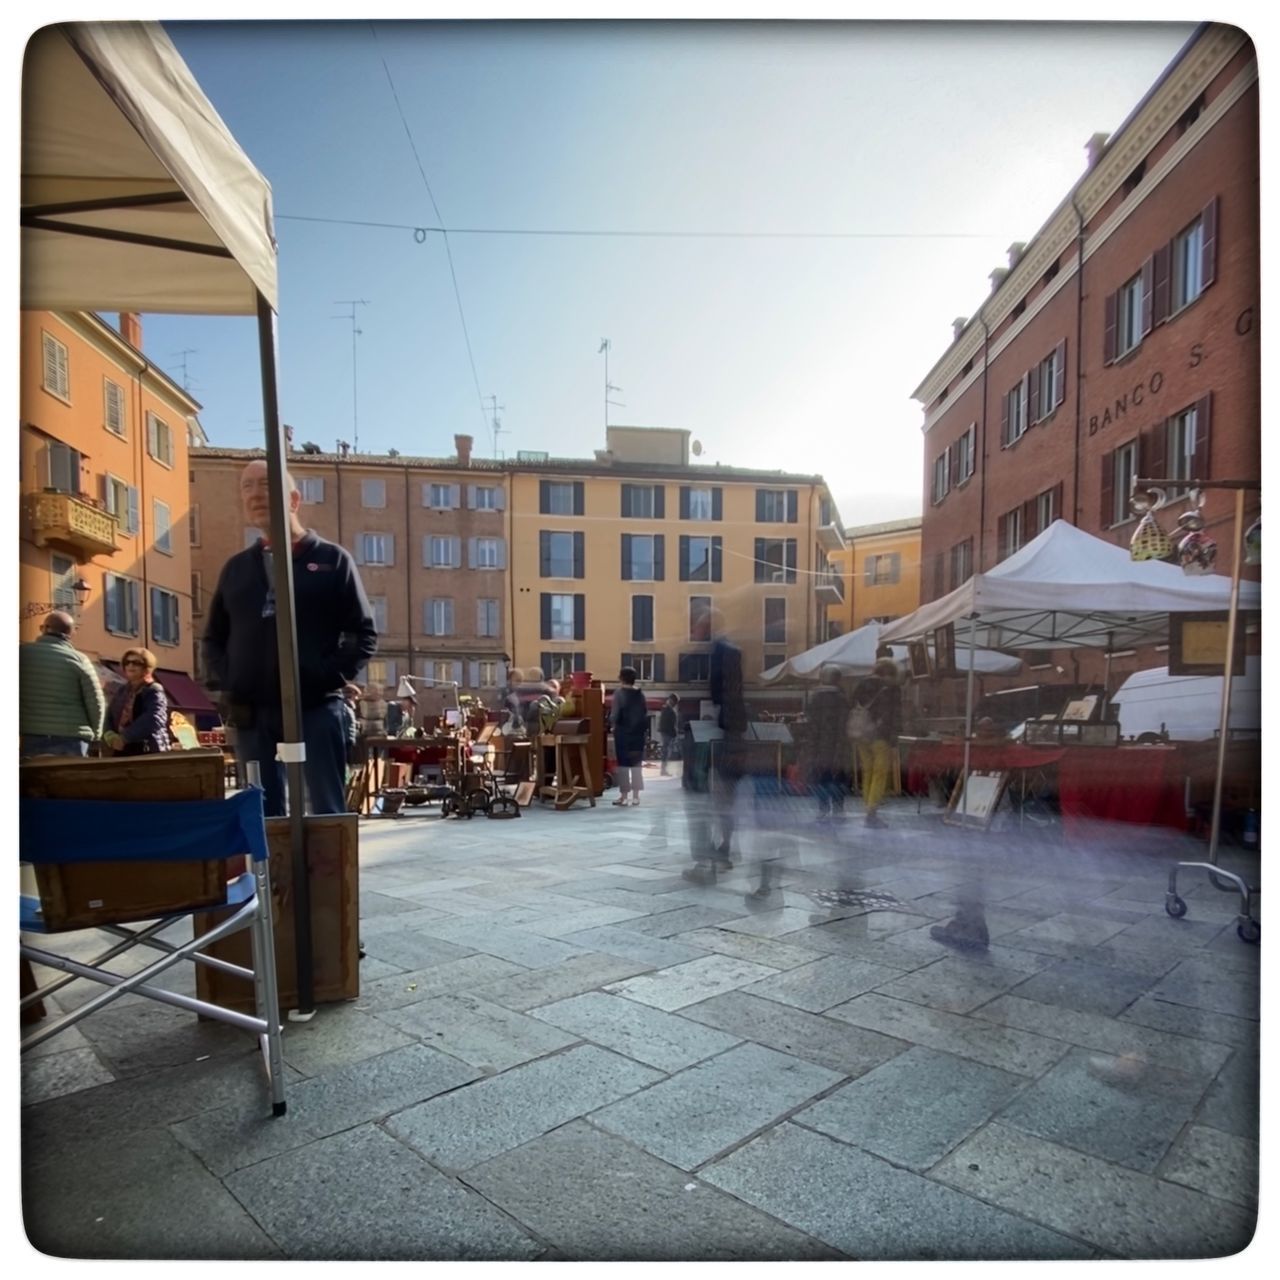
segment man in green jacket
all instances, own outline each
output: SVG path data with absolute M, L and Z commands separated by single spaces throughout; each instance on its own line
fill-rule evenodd
M 56 610 L 47 615 L 38 638 L 19 647 L 19 722 L 21 759 L 41 755 L 86 756 L 89 744 L 101 736 L 106 706 L 101 684 L 91 661 L 73 646 L 70 639 L 75 624 L 70 614 Z

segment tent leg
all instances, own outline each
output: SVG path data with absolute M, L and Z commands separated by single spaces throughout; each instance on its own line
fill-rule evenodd
M 964 751 L 961 785 L 961 823 L 967 816 L 967 786 L 970 764 L 970 746 L 973 734 L 973 722 L 975 675 L 976 613 L 970 616 L 968 669 L 966 684 L 966 709 Z
M 1216 866 L 1221 822 L 1221 806 L 1229 726 L 1232 668 L 1238 622 L 1238 606 L 1241 574 L 1244 496 L 1244 489 L 1236 489 L 1235 494 L 1234 525 L 1234 552 L 1226 643 L 1227 653 L 1224 670 L 1216 771 L 1208 861 Z
M 280 680 L 283 741 L 278 745 L 286 769 L 292 867 L 297 987 L 297 1018 L 307 1019 L 314 1013 L 314 986 L 310 884 L 306 853 L 304 752 L 291 555 L 279 553 L 292 545 L 289 516 L 289 492 L 286 482 L 286 439 L 278 408 L 275 314 L 260 293 L 257 305 L 266 451 L 271 508 L 271 545 L 278 550 L 273 559 L 278 660 Z

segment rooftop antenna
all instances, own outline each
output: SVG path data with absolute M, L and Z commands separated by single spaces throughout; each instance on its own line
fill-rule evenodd
M 504 410 L 506 406 L 498 405 L 496 394 L 490 394 L 486 399 L 492 402 L 488 407 L 492 415 L 491 423 L 493 438 L 493 450 L 495 459 L 501 458 L 498 443 L 498 436 L 506 430 L 502 425 L 498 414 L 500 410 Z
M 622 391 L 622 388 L 609 382 L 608 367 L 609 352 L 611 348 L 611 339 L 602 337 L 598 350 L 598 354 L 603 353 L 605 358 L 604 367 L 605 388 L 604 393 L 604 412 L 606 431 L 609 426 L 609 420 L 608 409 L 610 405 L 617 407 L 625 407 L 625 402 L 610 401 L 609 396 L 611 391 Z
M 186 357 L 191 354 L 197 354 L 199 349 L 184 349 L 177 353 L 172 353 L 171 358 L 180 359 L 181 363 L 182 379 L 182 384 L 184 391 L 190 392 L 191 388 L 188 372 L 188 363 Z
M 365 299 L 357 300 L 338 300 L 335 305 L 351 306 L 351 314 L 330 318 L 349 320 L 352 327 L 353 403 L 353 433 L 354 451 L 359 453 L 358 438 L 358 395 L 357 372 L 357 338 L 363 333 L 356 323 L 356 306 L 370 305 Z

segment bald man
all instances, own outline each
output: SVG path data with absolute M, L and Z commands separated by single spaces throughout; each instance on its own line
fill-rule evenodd
M 343 691 L 375 653 L 377 640 L 371 607 L 352 557 L 345 549 L 305 529 L 299 516 L 300 494 L 289 476 L 289 516 L 303 733 L 306 752 L 305 773 L 310 813 L 345 813 L 346 738 L 342 712 Z M 259 765 L 267 816 L 285 814 L 284 768 L 274 757 L 283 733 L 276 627 L 273 550 L 269 543 L 270 507 L 266 462 L 252 461 L 241 474 L 240 490 L 246 522 L 264 533 L 255 544 L 228 559 L 209 606 L 204 645 L 207 667 L 227 697 L 236 733 L 237 754 L 243 764 L 252 761 Z
M 74 647 L 70 638 L 76 624 L 70 614 L 57 609 L 46 616 L 38 639 L 20 646 L 18 679 L 20 750 L 22 758 L 43 755 L 86 756 L 89 744 L 101 736 L 106 704 L 99 679 L 91 661 Z

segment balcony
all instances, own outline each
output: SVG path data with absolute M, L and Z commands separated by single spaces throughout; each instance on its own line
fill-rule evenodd
M 99 555 L 114 555 L 117 550 L 115 517 L 82 496 L 49 490 L 26 496 L 25 511 L 30 525 L 32 541 L 39 547 L 49 546 L 71 553 L 81 564 Z
M 845 597 L 843 577 L 836 571 L 828 569 L 819 573 L 815 579 L 815 591 L 817 600 L 821 603 L 830 604 L 843 604 Z
M 818 524 L 817 531 L 817 537 L 819 545 L 828 552 L 844 550 L 847 545 L 844 533 L 839 524 L 832 522 Z

